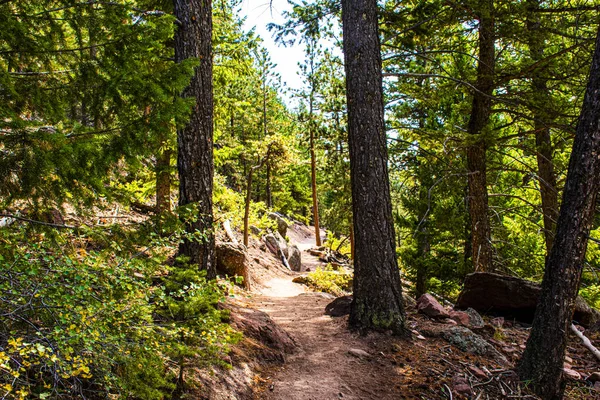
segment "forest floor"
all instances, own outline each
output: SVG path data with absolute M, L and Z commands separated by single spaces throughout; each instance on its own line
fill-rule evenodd
M 258 289 L 243 299 L 244 306 L 260 310 L 266 313 L 295 340 L 297 347 L 282 365 L 270 364 L 264 366 L 254 380 L 254 398 L 267 400 L 390 399 L 472 399 L 535 398 L 520 386 L 513 370 L 515 361 L 520 357 L 528 334 L 527 325 L 508 321 L 503 328 L 481 331 L 479 335 L 493 345 L 499 352 L 479 356 L 468 349 L 462 351 L 436 333 L 452 328 L 451 324 L 431 320 L 411 307 L 407 308 L 408 317 L 407 324 L 413 334 L 412 339 L 403 339 L 382 333 L 373 333 L 363 337 L 347 329 L 347 317 L 334 318 L 324 314 L 325 306 L 334 299 L 330 294 L 310 292 L 308 287 L 291 282 L 298 273 L 263 274 L 257 281 Z M 567 399 L 600 399 L 600 392 L 582 378 L 599 369 L 600 365 L 573 336 L 568 351 L 571 368 L 580 371 L 582 377 L 578 380 L 568 380 Z M 289 234 L 301 250 L 310 249 L 315 237 L 306 229 L 300 232 L 293 232 Z M 302 251 L 303 264 L 313 270 L 322 263 L 306 251 Z

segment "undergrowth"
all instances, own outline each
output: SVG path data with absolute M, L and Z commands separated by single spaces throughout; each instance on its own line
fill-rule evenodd
M 330 266 L 326 266 L 325 268 L 317 268 L 314 272 L 310 272 L 307 276 L 307 285 L 316 291 L 320 291 L 330 293 L 336 296 L 342 296 L 347 294 L 352 291 L 352 273 L 343 268 L 335 269 Z
M 222 360 L 230 345 L 240 337 L 223 321 L 226 315 L 215 306 L 223 298 L 224 288 L 214 281 L 207 281 L 202 273 L 182 260 L 167 262 L 185 233 L 177 216 L 173 215 L 129 228 L 118 226 L 95 228 L 84 227 L 60 232 L 16 222 L 0 231 L 0 398 L 13 399 L 38 398 L 125 398 L 160 399 L 172 396 L 181 384 L 180 378 L 189 359 L 194 357 L 194 363 L 225 364 Z

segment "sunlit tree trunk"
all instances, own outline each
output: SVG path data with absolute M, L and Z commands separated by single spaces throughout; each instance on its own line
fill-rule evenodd
M 198 210 L 197 220 L 187 224 L 186 228 L 189 233 L 200 232 L 203 237 L 201 241 L 184 240 L 179 249 L 179 253 L 189 258 L 190 263 L 197 264 L 200 269 L 207 271 L 208 278 L 216 278 L 215 247 L 213 224 L 212 196 L 213 180 L 213 100 L 212 67 L 212 10 L 210 0 L 174 0 L 174 12 L 179 24 L 174 37 L 175 47 L 175 61 L 180 62 L 189 58 L 197 58 L 200 64 L 196 69 L 189 86 L 183 91 L 182 96 L 194 98 L 195 102 L 189 123 L 177 131 L 178 141 L 179 206 L 194 204 Z
M 531 82 L 533 90 L 533 104 L 531 108 L 533 113 L 538 171 L 538 178 L 541 198 L 546 248 L 546 254 L 550 253 L 554 238 L 554 232 L 558 215 L 558 192 L 552 154 L 553 150 L 551 140 L 549 124 L 551 117 L 546 110 L 551 100 L 548 88 L 547 78 L 544 77 L 544 72 L 541 67 L 534 70 Z M 528 0 L 528 10 L 527 25 L 529 49 L 532 62 L 536 63 L 544 58 L 544 44 L 546 35 L 541 30 L 541 24 L 539 16 L 539 0 Z
M 530 386 L 545 400 L 563 399 L 564 384 L 562 378 L 567 336 L 572 318 L 587 248 L 588 239 L 595 213 L 597 196 L 600 188 L 600 32 L 599 30 L 587 88 L 577 128 L 559 215 L 555 240 L 546 264 L 541 293 L 527 345 L 517 369 L 522 380 L 529 382 Z
M 404 310 L 400 277 L 396 256 L 395 233 L 393 225 L 387 162 L 388 158 L 384 119 L 380 48 L 376 0 L 342 0 L 342 9 L 344 61 L 346 74 L 348 117 L 348 133 L 350 154 L 355 250 L 353 290 L 354 294 L 349 321 L 349 326 L 360 331 L 377 330 L 390 330 L 396 334 L 406 334 Z
M 490 225 L 487 184 L 486 153 L 487 147 L 485 137 L 492 106 L 491 99 L 494 84 L 495 56 L 494 45 L 495 41 L 493 7 L 493 0 L 481 0 L 479 11 L 479 49 L 477 75 L 473 96 L 472 109 L 468 127 L 469 139 L 471 143 L 467 149 L 467 160 L 469 195 L 469 210 L 471 222 L 471 259 L 474 271 L 493 271 L 492 256 L 491 231 Z

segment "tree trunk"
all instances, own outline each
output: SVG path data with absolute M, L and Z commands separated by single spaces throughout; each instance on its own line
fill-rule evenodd
M 316 246 L 321 246 L 321 237 L 319 219 L 319 212 L 317 192 L 316 173 L 316 163 L 314 137 L 314 131 L 312 121 L 312 104 L 311 106 L 311 120 L 309 130 L 310 128 L 310 145 L 311 167 L 311 187 L 312 191 L 313 211 L 313 218 L 315 233 L 316 242 Z
M 376 0 L 342 0 L 342 9 L 344 61 L 346 74 L 348 124 L 355 245 L 353 299 L 349 321 L 350 327 L 364 332 L 370 330 L 390 330 L 403 336 L 407 331 L 404 325 L 405 317 L 399 271 L 396 257 L 395 234 L 393 225 L 387 159 L 386 134 L 384 120 L 380 49 Z
M 253 175 L 255 168 L 251 166 L 248 176 L 247 175 L 246 191 L 245 206 L 244 217 L 243 240 L 243 244 L 248 248 L 249 240 L 249 216 L 251 200 Z
M 588 84 L 577 128 L 558 220 L 555 240 L 546 264 L 541 293 L 527 346 L 518 367 L 518 371 L 522 380 L 530 382 L 533 389 L 545 400 L 562 399 L 564 389 L 562 374 L 567 335 L 571 321 L 585 257 L 588 239 L 595 211 L 597 194 L 600 188 L 600 111 L 600 33 L 599 30 Z
M 195 102 L 189 123 L 177 131 L 178 145 L 179 197 L 179 206 L 194 204 L 198 209 L 198 219 L 187 224 L 186 229 L 189 233 L 200 232 L 204 238 L 201 242 L 185 239 L 179 248 L 179 254 L 188 257 L 190 263 L 197 264 L 199 268 L 206 271 L 209 279 L 216 277 L 215 249 L 213 222 L 212 198 L 213 178 L 213 114 L 212 69 L 212 13 L 210 0 L 174 0 L 174 12 L 179 24 L 174 37 L 176 63 L 189 58 L 197 58 L 200 63 L 196 69 L 189 86 L 183 92 L 181 96 L 194 98 Z
M 165 131 L 160 133 L 159 146 L 155 168 L 156 178 L 156 211 L 159 213 L 171 210 L 170 194 L 171 192 L 171 184 L 170 161 L 172 152 L 168 147 L 166 136 L 167 132 Z
M 486 175 L 486 150 L 485 129 L 488 124 L 492 106 L 491 99 L 494 84 L 495 56 L 494 46 L 495 40 L 494 31 L 493 0 L 482 0 L 479 12 L 479 53 L 477 75 L 473 97 L 472 109 L 468 127 L 471 143 L 467 149 L 467 161 L 469 192 L 469 210 L 471 222 L 472 247 L 471 260 L 475 271 L 493 271 L 491 236 Z
M 271 183 L 271 167 L 270 163 L 267 163 L 266 170 L 266 196 L 267 206 L 270 210 L 273 206 L 272 194 Z
M 355 242 L 354 233 L 353 220 L 351 217 L 350 222 L 349 230 L 349 234 L 350 248 L 351 246 L 350 253 L 350 257 L 353 261 L 355 258 Z
M 534 71 L 532 78 L 533 102 L 531 109 L 533 114 L 536 145 L 536 153 L 538 169 L 538 177 L 542 207 L 545 240 L 546 244 L 546 255 L 550 253 L 553 243 L 555 226 L 558 215 L 558 192 L 556 178 L 554 171 L 551 137 L 548 123 L 551 117 L 546 110 L 551 99 L 547 85 L 547 78 L 543 77 L 544 71 L 539 68 Z M 527 24 L 529 49 L 532 62 L 538 62 L 544 58 L 544 50 L 545 34 L 540 31 L 541 25 L 538 11 L 539 7 L 539 0 L 528 0 L 528 13 Z
M 428 226 L 428 204 L 429 200 L 428 195 L 430 184 L 429 180 L 422 175 L 420 181 L 419 202 L 419 212 L 416 230 L 417 240 L 417 246 L 418 256 L 417 260 L 416 289 L 416 298 L 427 292 L 428 265 L 430 253 L 430 244 Z

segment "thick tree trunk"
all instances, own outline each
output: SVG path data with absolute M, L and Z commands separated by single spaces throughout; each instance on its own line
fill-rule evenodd
M 213 178 L 213 112 L 212 57 L 212 13 L 210 0 L 174 0 L 174 12 L 179 24 L 175 34 L 175 58 L 177 63 L 189 58 L 197 58 L 200 64 L 196 69 L 189 86 L 183 91 L 182 96 L 194 98 L 196 102 L 193 108 L 189 124 L 177 131 L 178 140 L 179 206 L 195 205 L 199 211 L 197 220 L 188 224 L 186 228 L 189 233 L 200 232 L 205 239 L 198 241 L 185 240 L 179 247 L 179 254 L 188 257 L 190 263 L 197 264 L 200 269 L 207 271 L 207 278 L 216 278 L 215 248 L 213 224 L 212 196 Z
M 570 325 L 586 252 L 588 239 L 595 211 L 597 194 L 600 188 L 600 109 L 600 31 L 599 31 L 588 84 L 578 124 L 567 175 L 554 243 L 547 261 L 542 286 L 542 291 L 525 351 L 518 367 L 518 371 L 522 380 L 530 382 L 532 388 L 543 398 L 549 400 L 562 398 L 564 389 L 562 378 L 563 362 L 565 354 L 567 334 Z
M 342 0 L 343 41 L 347 91 L 349 148 L 350 154 L 355 250 L 353 290 L 354 294 L 349 321 L 350 327 L 363 331 L 372 330 L 391 330 L 397 334 L 406 334 L 404 309 L 402 299 L 402 290 L 396 256 L 395 235 L 393 226 L 387 161 L 388 157 L 384 121 L 380 49 L 376 0 Z
M 486 171 L 486 150 L 485 129 L 488 124 L 492 106 L 491 99 L 494 85 L 495 55 L 494 45 L 495 41 L 493 7 L 493 0 L 482 0 L 479 12 L 479 49 L 476 90 L 473 94 L 472 110 L 468 126 L 468 132 L 471 137 L 472 143 L 467 149 L 467 159 L 469 194 L 469 210 L 471 222 L 471 260 L 475 271 L 493 271 L 491 238 Z
M 531 110 L 533 114 L 536 145 L 538 172 L 538 178 L 540 190 L 546 247 L 546 254 L 550 253 L 553 243 L 555 226 L 558 215 L 558 193 L 553 161 L 551 137 L 548 123 L 551 117 L 546 110 L 550 101 L 551 101 L 547 84 L 547 79 L 543 76 L 544 72 L 541 68 L 535 70 L 532 77 L 533 103 Z M 539 0 L 528 0 L 528 11 L 527 26 L 530 55 L 533 62 L 537 62 L 543 59 L 544 53 L 545 34 L 540 30 L 541 26 L 539 14 Z

